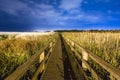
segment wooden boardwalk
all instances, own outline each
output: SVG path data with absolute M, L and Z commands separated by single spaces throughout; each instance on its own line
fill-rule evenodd
M 5 80 L 23 80 L 21 79 L 20 79 L 29 69 L 31 65 L 35 64 L 34 63 L 37 59 L 41 60 L 41 56 L 43 57 L 44 55 L 44 59 L 40 62 L 39 61 L 39 66 L 35 73 L 31 79 L 32 80 L 67 80 L 89 80 L 88 77 L 88 76 L 94 79 L 95 80 L 100 80 L 104 79 L 105 76 L 107 76 L 107 79 L 104 80 L 107 80 L 120 80 L 120 71 L 109 64 L 100 58 L 98 56 L 83 48 L 81 46 L 74 42 L 68 39 L 69 40 L 64 39 L 60 34 L 59 38 L 51 43 L 50 43 L 42 48 L 39 52 L 35 54 L 27 61 L 22 65 L 17 68 L 12 74 L 5 78 Z M 93 60 L 109 73 L 109 74 L 102 75 L 104 76 L 102 77 L 100 77 L 93 68 L 92 68 L 88 62 L 89 60 L 87 59 L 91 59 Z M 27 80 L 31 80 L 29 79 L 24 79 Z
M 52 80 L 64 80 L 64 68 L 63 64 L 62 51 L 61 43 L 61 39 L 59 39 L 56 44 L 54 50 L 53 49 L 52 53 L 50 57 L 50 61 L 49 59 L 47 67 L 45 71 L 45 73 L 44 71 L 42 78 L 41 76 L 41 80 L 49 80 L 47 79 Z
M 69 56 L 68 55 L 69 52 L 65 49 L 69 47 L 64 46 L 67 45 L 63 39 L 61 38 L 63 37 L 59 37 L 59 38 L 56 44 L 54 50 L 53 48 L 52 54 L 49 59 L 46 69 L 43 73 L 40 80 L 49 80 L 47 79 L 52 80 L 88 80 L 86 79 L 85 78 L 82 71 L 78 67 L 79 64 L 75 64 L 77 63 L 73 61 L 75 60 L 71 57 Z
M 70 52 L 65 48 L 70 48 L 65 46 L 66 45 L 67 45 L 61 36 L 60 36 L 56 42 L 53 48 L 50 49 L 45 57 L 41 62 L 38 68 L 32 78 L 32 80 L 40 80 L 38 79 L 42 80 L 87 80 L 84 77 L 84 75 L 80 76 L 80 79 L 79 79 L 77 75 L 79 74 L 78 72 L 80 71 L 80 74 L 84 74 L 79 70 L 79 66 L 77 65 L 80 65 L 75 63 L 77 62 L 74 62 L 74 58 L 72 58 L 68 53 Z M 12 74 L 5 79 L 6 80 L 19 80 L 25 73 L 29 68 L 30 65 L 37 59 L 41 56 L 44 51 L 44 49 L 49 48 L 50 45 L 48 45 L 46 46 L 38 52 L 41 52 L 37 54 L 35 54 L 31 57 L 33 58 L 31 58 L 26 62 L 15 70 Z M 34 57 L 34 61 L 33 59 Z M 77 74 L 76 72 L 77 70 Z M 19 72 L 21 73 L 18 73 Z

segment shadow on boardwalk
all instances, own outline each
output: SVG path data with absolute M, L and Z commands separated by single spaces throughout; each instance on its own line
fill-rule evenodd
M 72 70 L 69 59 L 68 58 L 67 51 L 66 53 L 65 47 L 63 43 L 62 37 L 61 39 L 62 51 L 63 62 L 64 68 L 64 80 L 76 80 L 75 76 Z

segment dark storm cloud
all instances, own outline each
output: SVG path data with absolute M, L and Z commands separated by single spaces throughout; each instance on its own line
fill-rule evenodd
M 119 24 L 120 18 L 120 14 L 119 7 L 120 5 L 119 0 L 92 0 L 94 1 L 86 0 L 1 0 L 0 3 L 0 31 L 18 31 L 16 30 L 20 31 L 39 30 L 39 29 L 43 30 L 59 29 L 70 29 L 75 28 L 82 29 L 82 26 L 101 26 L 105 25 L 105 26 L 109 25 L 110 26 L 114 26 L 113 23 L 116 26 L 120 26 L 120 22 Z M 105 27 L 100 27 L 103 28 Z

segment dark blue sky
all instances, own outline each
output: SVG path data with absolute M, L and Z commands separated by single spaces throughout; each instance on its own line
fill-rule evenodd
M 0 0 L 0 31 L 34 31 L 45 30 L 64 29 L 120 29 L 120 0 Z

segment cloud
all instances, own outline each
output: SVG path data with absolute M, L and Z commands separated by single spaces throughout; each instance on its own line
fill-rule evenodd
M 81 9 L 80 5 L 82 4 L 82 0 L 62 0 L 60 7 L 65 10 L 69 10 L 67 14 L 68 15 L 64 15 L 64 10 L 62 13 L 62 9 L 60 12 L 56 11 L 56 10 L 52 5 L 48 4 L 41 3 L 41 4 L 36 3 L 32 1 L 33 7 L 30 7 L 28 3 L 25 3 L 21 1 L 15 0 L 2 0 L 0 4 L 0 10 L 1 10 L 9 14 L 11 14 L 15 16 L 19 16 L 31 18 L 40 20 L 41 19 L 45 19 L 45 20 L 49 22 L 47 23 L 55 24 L 57 22 L 63 25 L 63 20 L 65 25 L 65 22 L 68 22 L 66 21 L 70 19 L 73 20 L 81 20 L 88 21 L 92 22 L 97 21 L 100 19 L 99 16 L 92 15 L 84 13 L 82 10 L 79 10 L 80 7 Z
M 44 26 L 42 27 L 51 26 L 49 27 L 54 26 L 61 26 L 59 27 L 64 26 L 64 27 L 67 26 L 76 25 L 77 22 L 81 22 L 81 23 L 78 24 L 82 24 L 82 22 L 90 23 L 94 23 L 99 22 L 104 18 L 102 16 L 98 14 L 94 14 L 86 13 L 82 10 L 82 6 L 81 8 L 82 2 L 84 0 L 62 0 L 60 5 L 57 5 L 59 9 L 58 11 L 57 8 L 50 4 L 40 3 L 38 3 L 34 1 L 27 3 L 17 0 L 2 0 L 0 4 L 0 10 L 5 12 L 14 16 L 16 16 L 23 19 L 25 18 L 25 20 L 31 21 L 31 23 L 35 26 L 41 26 L 39 27 Z M 65 15 L 64 13 L 67 11 L 67 12 Z M 21 20 L 21 21 L 25 22 L 22 20 Z
M 69 10 L 77 8 L 80 8 L 82 0 L 62 0 L 60 7 L 61 8 L 65 10 Z
M 102 18 L 99 14 L 94 15 L 94 14 L 85 13 L 82 9 L 82 7 L 81 6 L 84 1 L 85 0 L 62 0 L 60 6 L 59 7 L 64 10 L 68 11 L 67 14 L 68 15 L 65 15 L 61 16 L 62 19 L 67 21 L 68 20 L 72 20 L 77 21 L 75 20 L 79 21 L 92 22 L 92 23 L 100 21 Z
M 45 10 L 49 10 L 53 9 L 53 6 L 45 4 L 41 3 L 43 4 L 35 4 L 35 7 L 39 8 L 39 9 L 44 11 Z
M 89 14 L 81 13 L 80 14 L 73 16 L 68 16 L 70 15 L 60 17 L 62 18 L 62 19 L 67 21 L 67 20 L 80 21 L 88 22 L 92 22 L 92 23 L 101 21 L 103 19 L 102 16 L 98 15 L 96 15 L 98 16 Z
M 29 7 L 27 6 L 28 5 L 20 1 L 16 0 L 1 0 L 0 3 L 0 10 L 10 14 L 18 16 L 20 14 L 17 12 L 25 10 L 24 11 L 26 10 L 27 12 L 29 9 Z
M 54 17 L 58 15 L 58 13 L 56 13 L 52 5 L 42 4 L 44 3 L 40 4 L 36 3 L 32 1 L 32 8 L 29 3 L 25 3 L 21 1 L 17 0 L 2 0 L 0 4 L 0 11 L 3 11 L 11 15 L 18 17 L 23 17 L 21 18 L 25 17 L 24 18 L 26 17 L 31 18 L 37 18 L 35 19 L 41 18 L 45 18 Z

